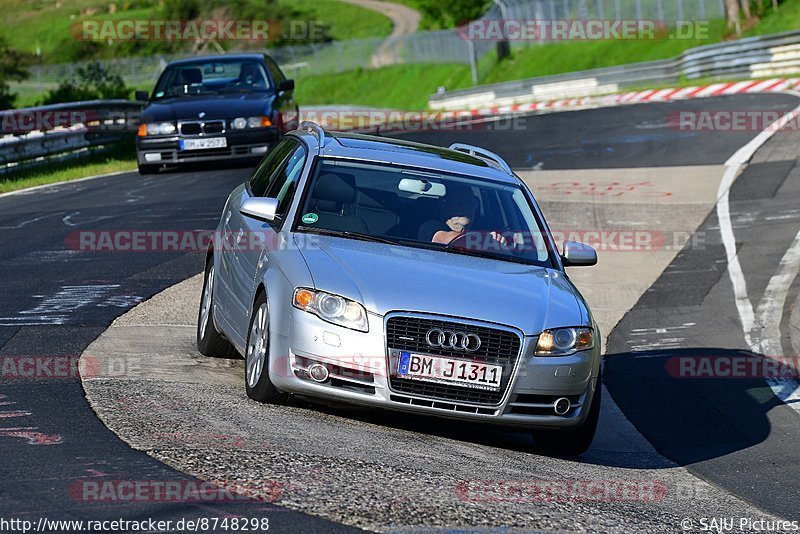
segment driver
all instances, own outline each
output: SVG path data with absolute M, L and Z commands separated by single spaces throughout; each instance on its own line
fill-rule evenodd
M 440 221 L 432 220 L 422 224 L 419 231 L 420 240 L 434 243 L 449 244 L 465 234 L 474 222 L 478 208 L 478 200 L 468 187 L 462 189 L 450 186 L 450 190 L 445 196 L 441 205 L 442 216 Z M 506 245 L 506 240 L 499 232 L 490 232 L 489 235 L 503 245 Z

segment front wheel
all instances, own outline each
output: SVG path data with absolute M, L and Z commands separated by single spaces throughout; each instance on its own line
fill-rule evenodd
M 577 456 L 583 453 L 590 447 L 595 435 L 598 424 L 600 411 L 602 392 L 602 384 L 598 376 L 596 388 L 587 417 L 579 427 L 566 430 L 551 430 L 533 431 L 533 435 L 536 449 L 546 453 L 561 456 Z
M 235 347 L 217 331 L 213 319 L 213 299 L 215 284 L 215 271 L 213 258 L 209 258 L 205 270 L 203 287 L 197 325 L 197 346 L 200 353 L 206 356 L 230 358 L 235 354 Z
M 245 357 L 245 383 L 247 396 L 259 402 L 271 404 L 280 404 L 286 400 L 287 395 L 276 387 L 271 381 L 269 375 L 269 312 L 265 294 L 261 293 L 256 300 L 251 317 Z

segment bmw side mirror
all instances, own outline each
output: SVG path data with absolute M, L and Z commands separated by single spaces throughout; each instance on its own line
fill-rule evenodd
M 245 216 L 268 222 L 275 220 L 278 208 L 279 202 L 276 198 L 254 197 L 245 199 L 240 208 L 240 213 Z
M 295 83 L 293 79 L 282 80 L 278 85 L 278 88 L 279 92 L 293 91 L 295 87 Z
M 563 246 L 564 250 L 562 257 L 564 267 L 577 266 L 592 266 L 597 264 L 597 253 L 591 246 L 580 243 L 569 241 L 565 241 Z
M 140 101 L 147 101 L 149 98 L 148 92 L 143 90 L 139 90 L 135 91 L 135 100 Z

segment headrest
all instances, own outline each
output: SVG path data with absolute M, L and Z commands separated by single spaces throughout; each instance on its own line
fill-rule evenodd
M 197 84 L 202 83 L 202 72 L 200 68 L 188 68 L 186 69 L 182 69 L 180 70 L 182 85 L 186 85 Z
M 320 175 L 315 186 L 314 193 L 314 198 L 321 201 L 329 201 L 346 204 L 353 203 L 356 197 L 355 178 L 352 174 L 327 172 Z

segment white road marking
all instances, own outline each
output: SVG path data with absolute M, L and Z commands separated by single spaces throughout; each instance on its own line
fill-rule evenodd
M 762 146 L 777 132 L 800 115 L 800 105 L 770 125 L 734 154 L 725 164 L 726 170 L 718 188 L 717 214 L 719 222 L 720 231 L 728 262 L 728 273 L 733 286 L 736 305 L 746 342 L 753 352 L 764 354 L 763 328 L 756 332 L 756 315 L 748 296 L 745 278 L 738 258 L 729 207 L 729 191 L 742 166 L 749 161 L 757 150 Z M 789 286 L 796 275 L 800 260 L 800 245 L 797 238 L 781 260 L 781 272 L 772 277 L 769 285 L 774 287 L 770 294 L 766 292 L 759 306 L 759 321 L 762 326 L 764 317 L 779 317 L 775 327 L 778 331 L 777 336 L 769 340 L 769 352 L 765 355 L 773 357 L 783 354 L 780 339 L 779 325 L 786 294 L 781 299 L 780 295 L 783 287 L 790 276 Z M 794 380 L 783 380 L 773 379 L 768 382 L 776 396 L 800 412 L 800 403 L 793 401 L 800 400 L 800 384 Z M 770 328 L 767 335 L 774 336 L 774 331 Z M 779 303 L 781 308 L 774 309 Z M 779 350 L 774 353 L 775 345 Z
M 42 300 L 37 306 L 19 312 L 17 316 L 7 317 L 0 317 L 0 326 L 21 326 L 54 325 L 66 324 L 71 314 L 76 310 L 99 300 L 111 291 L 120 286 L 115 284 L 106 285 L 62 286 L 58 292 Z

